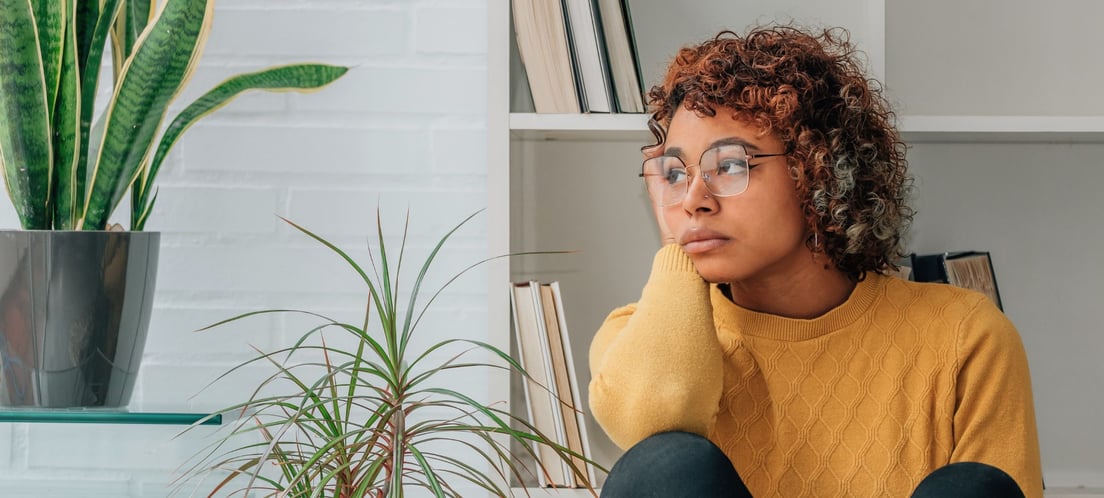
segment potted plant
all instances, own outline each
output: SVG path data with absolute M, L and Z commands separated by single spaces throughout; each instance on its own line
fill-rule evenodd
M 488 259 L 474 264 L 456 274 L 426 298 L 422 287 L 433 261 L 446 242 L 473 214 L 443 236 L 417 267 L 409 290 L 399 285 L 410 280 L 405 263 L 406 236 L 404 232 L 397 255 L 386 246 L 377 211 L 377 248 L 369 247 L 369 266 L 358 264 L 348 253 L 317 235 L 289 221 L 292 226 L 334 252 L 364 281 L 367 299 L 362 323 L 347 323 L 303 310 L 264 310 L 245 314 L 214 324 L 205 330 L 266 313 L 299 313 L 318 319 L 293 345 L 270 352 L 261 352 L 219 377 L 215 382 L 247 366 L 268 365 L 273 373 L 258 386 L 248 400 L 217 411 L 209 417 L 222 415 L 227 422 L 212 444 L 184 465 L 175 492 L 198 491 L 207 496 L 246 496 L 374 498 L 399 497 L 418 487 L 438 497 L 460 496 L 464 485 L 497 496 L 511 496 L 511 478 L 521 483 L 554 462 L 539 462 L 534 469 L 517 463 L 537 460 L 533 444 L 551 446 L 584 483 L 588 472 L 576 466 L 571 456 L 595 463 L 559 444 L 513 413 L 502 403 L 480 401 L 465 390 L 442 386 L 442 379 L 467 369 L 490 369 L 493 375 L 526 374 L 520 364 L 498 347 L 473 339 L 451 338 L 419 347 L 421 319 L 447 286 Z M 213 483 L 204 480 L 212 474 L 219 476 Z M 470 358 L 474 352 L 491 359 Z
M 141 358 L 155 283 L 160 234 L 142 231 L 158 195 L 154 181 L 170 149 L 191 125 L 246 90 L 297 91 L 319 89 L 340 77 L 348 68 L 317 64 L 287 65 L 230 78 L 185 107 L 160 134 L 168 109 L 196 68 L 211 28 L 215 0 L 164 0 L 158 11 L 156 0 L 0 0 L 0 151 L 0 164 L 9 196 L 20 219 L 22 230 L 0 232 L 0 368 L 0 406 L 121 406 L 127 404 Z M 102 114 L 94 116 L 102 62 L 110 40 L 113 93 Z M 129 231 L 108 230 L 108 219 L 129 190 L 131 202 Z

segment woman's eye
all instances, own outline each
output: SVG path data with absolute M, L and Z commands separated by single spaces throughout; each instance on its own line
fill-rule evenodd
M 748 166 L 746 161 L 741 159 L 723 159 L 718 165 L 716 171 L 718 176 L 731 175 L 742 175 L 747 173 Z
M 681 182 L 685 180 L 687 174 L 685 170 L 680 168 L 673 168 L 668 170 L 665 176 L 668 184 L 673 185 Z

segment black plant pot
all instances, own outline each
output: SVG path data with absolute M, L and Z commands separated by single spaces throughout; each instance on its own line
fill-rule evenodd
M 136 380 L 146 339 L 155 286 L 160 237 L 157 232 L 51 231 L 0 231 L 0 407 L 120 407 L 128 404 Z

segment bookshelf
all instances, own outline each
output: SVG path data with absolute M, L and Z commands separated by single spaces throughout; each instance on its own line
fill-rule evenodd
M 904 115 L 898 117 L 899 128 L 905 141 L 910 143 L 997 142 L 1030 143 L 1104 143 L 1104 116 L 948 116 Z M 649 140 L 651 136 L 647 129 L 647 114 L 539 114 L 528 112 L 511 112 L 508 117 L 509 129 L 513 138 L 523 140 L 576 140 L 597 141 L 630 139 L 637 140 Z
M 1104 336 L 1092 311 L 1104 300 L 1104 266 L 1097 255 L 1104 250 L 1098 191 L 1104 180 L 1104 101 L 1088 82 L 1104 81 L 1104 70 L 1087 51 L 1104 44 L 1104 33 L 1078 25 L 1104 17 L 1104 5 L 1092 0 L 1063 0 L 1047 13 L 1025 0 L 965 8 L 952 0 L 835 0 L 827 2 L 702 0 L 689 5 L 658 0 L 630 0 L 647 87 L 654 83 L 660 65 L 678 45 L 716 34 L 718 18 L 737 31 L 759 21 L 792 19 L 803 24 L 847 26 L 895 106 L 916 184 L 914 205 L 918 211 L 907 249 L 922 253 L 962 250 L 991 250 L 1007 313 L 1020 331 L 1031 363 L 1045 476 L 1051 488 L 1104 488 L 1104 434 L 1089 414 L 1104 411 L 1104 400 L 1095 384 L 1104 377 L 1104 363 L 1096 358 L 1104 348 Z M 488 0 L 488 243 L 491 254 L 531 250 L 575 249 L 577 254 L 521 258 L 489 268 L 489 323 L 494 343 L 507 347 L 511 343 L 508 281 L 533 279 L 561 281 L 583 397 L 589 377 L 587 358 L 590 338 L 609 310 L 638 299 L 659 239 L 638 179 L 639 147 L 652 141 L 644 115 L 550 115 L 533 113 L 510 28 L 509 0 Z M 589 430 L 594 458 L 608 466 L 621 453 L 592 421 Z M 495 379 L 492 392 L 507 392 L 509 379 Z M 640 38 L 641 26 L 666 26 Z M 553 496 L 575 496 L 559 490 Z

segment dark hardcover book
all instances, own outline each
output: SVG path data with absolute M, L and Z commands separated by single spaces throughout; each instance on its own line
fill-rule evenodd
M 626 10 L 628 6 L 626 0 L 596 0 L 594 5 L 601 18 L 602 38 L 608 69 L 612 82 L 614 98 L 619 113 L 644 113 L 642 82 L 640 74 L 640 64 L 637 58 L 633 34 Z
M 913 280 L 920 282 L 940 282 L 981 292 L 987 296 L 1003 311 L 1003 307 L 989 251 L 961 251 L 936 254 L 920 255 L 914 254 L 910 257 Z
M 643 112 L 647 111 L 645 80 L 640 56 L 636 41 L 634 25 L 632 19 L 628 0 L 621 0 L 622 11 L 627 32 L 630 49 L 633 60 L 642 101 Z
M 562 0 L 572 58 L 572 64 L 582 107 L 584 113 L 605 113 L 616 112 L 615 98 L 602 36 L 600 19 L 596 4 L 591 0 Z

